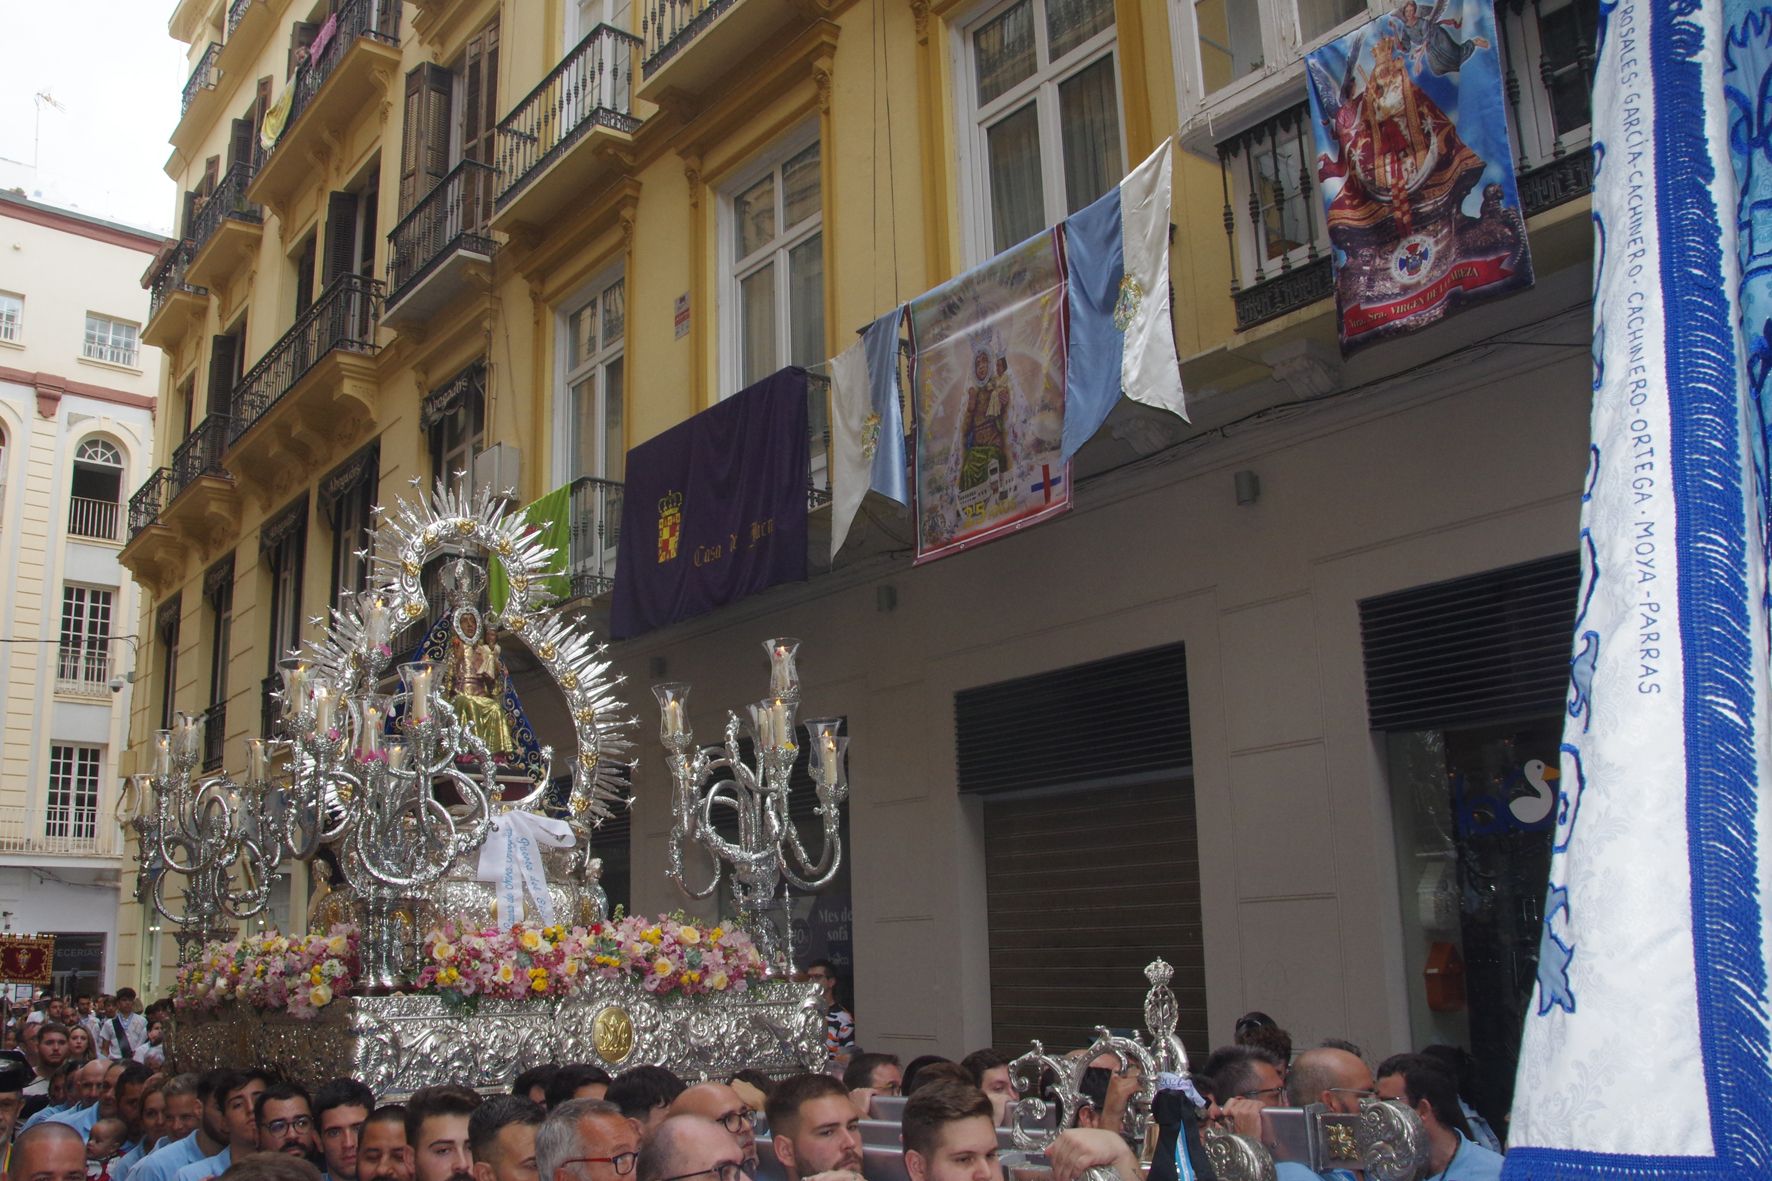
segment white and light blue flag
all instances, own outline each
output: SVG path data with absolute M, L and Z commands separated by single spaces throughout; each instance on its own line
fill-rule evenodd
M 1767 410 L 1772 348 L 1772 5 L 1736 0 L 1601 0 L 1593 123 L 1595 255 L 1593 436 L 1581 520 L 1582 591 L 1577 613 L 1558 805 L 1535 988 L 1527 1009 L 1504 1178 L 1772 1177 L 1772 1066 L 1766 928 L 1769 759 Z
M 832 359 L 832 490 L 831 552 L 834 559 L 868 490 L 907 506 L 909 502 L 903 419 L 898 376 L 900 326 L 904 308 L 896 307 L 870 324 L 844 352 Z
M 1169 252 L 1172 176 L 1172 142 L 1169 138 L 1110 192 L 1066 219 L 1063 226 L 1067 269 L 1069 320 L 1067 375 L 1061 461 L 1068 461 L 1103 424 L 1121 395 L 1187 417 L 1170 309 Z

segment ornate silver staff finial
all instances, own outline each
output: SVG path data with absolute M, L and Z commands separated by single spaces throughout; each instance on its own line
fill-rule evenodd
M 1185 1047 L 1175 1032 L 1178 1021 L 1179 1007 L 1170 985 L 1174 969 L 1160 957 L 1151 962 L 1144 970 L 1145 977 L 1151 986 L 1144 1003 L 1144 1017 L 1159 1071 L 1183 1075 L 1189 1074 L 1189 1063 Z

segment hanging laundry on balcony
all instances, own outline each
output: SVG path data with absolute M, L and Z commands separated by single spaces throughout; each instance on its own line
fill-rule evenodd
M 1062 455 L 1066 387 L 1065 292 L 1061 233 L 1050 228 L 910 303 L 914 357 L 917 563 L 927 562 L 1010 533 L 1069 509 L 1070 473 Z
M 612 607 L 611 636 L 620 640 L 711 611 L 779 583 L 806 579 L 808 484 L 808 373 L 798 367 L 783 369 L 628 452 L 625 464 L 627 474 Z
M 1528 288 L 1534 282 L 1525 222 L 1516 184 L 1492 5 L 1486 2 L 1451 5 L 1408 5 L 1306 55 L 1319 187 L 1332 249 L 1341 344 L 1344 353 L 1427 326 L 1475 303 Z
M 571 484 L 550 491 L 522 510 L 531 533 L 537 535 L 541 544 L 554 550 L 546 565 L 554 572 L 545 579 L 546 591 L 557 603 L 570 597 L 570 581 L 567 573 L 570 557 L 572 522 Z M 493 611 L 501 611 L 509 596 L 509 584 L 503 564 L 494 556 L 488 567 L 488 600 Z
M 1068 461 L 1101 426 L 1121 396 L 1172 412 L 1185 420 L 1187 415 L 1170 309 L 1169 250 L 1172 174 L 1172 140 L 1168 139 L 1114 189 L 1063 222 L 1068 277 L 1069 335 L 1062 460 Z
M 900 328 L 904 309 L 895 308 L 872 323 L 851 346 L 831 361 L 833 425 L 831 491 L 832 495 L 831 552 L 834 559 L 865 496 L 870 490 L 906 506 L 910 499 L 905 465 L 904 428 L 898 373 Z
M 296 78 L 292 78 L 285 86 L 275 101 L 267 110 L 261 122 L 259 136 L 261 150 L 268 153 L 274 148 L 286 124 L 293 105 L 296 88 Z

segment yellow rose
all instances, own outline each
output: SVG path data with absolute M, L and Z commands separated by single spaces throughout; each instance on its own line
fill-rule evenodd
M 541 949 L 543 942 L 541 934 L 532 928 L 524 931 L 518 941 L 523 950 L 533 953 Z
M 327 942 L 327 948 L 330 954 L 336 956 L 344 956 L 349 950 L 349 941 L 344 935 L 334 935 Z
M 698 944 L 701 938 L 699 931 L 692 926 L 685 926 L 679 929 L 678 938 L 683 944 L 692 946 Z
M 730 977 L 724 972 L 716 972 L 708 978 L 707 982 L 710 989 L 717 991 L 725 990 L 728 985 Z
M 510 983 L 514 978 L 514 971 L 509 963 L 504 963 L 499 966 L 495 973 L 495 977 L 499 983 Z
M 653 926 L 642 932 L 641 937 L 644 941 L 657 946 L 661 941 L 662 935 L 659 927 Z
M 718 943 L 724 937 L 725 933 L 723 926 L 715 926 L 709 933 L 710 942 Z
M 538 993 L 545 992 L 548 987 L 548 980 L 545 974 L 533 978 L 531 982 L 532 990 Z
M 441 940 L 432 947 L 432 957 L 440 963 L 453 957 L 456 952 L 455 947 L 447 941 Z
M 333 998 L 333 992 L 327 984 L 320 984 L 309 991 L 309 1002 L 316 1008 L 325 1007 Z
M 673 970 L 673 966 L 670 960 L 661 956 L 653 965 L 654 973 L 661 976 L 668 976 Z
M 561 970 L 568 978 L 576 976 L 579 970 L 579 965 L 577 961 L 573 959 L 566 959 L 561 966 Z

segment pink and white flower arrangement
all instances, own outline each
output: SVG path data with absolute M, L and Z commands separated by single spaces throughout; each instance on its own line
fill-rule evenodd
M 361 969 L 359 953 L 360 935 L 355 925 L 339 924 L 327 930 L 290 938 L 272 930 L 205 945 L 196 959 L 177 973 L 174 997 L 177 1009 L 207 1013 L 225 1002 L 239 1001 L 261 1012 L 284 1013 L 299 1019 L 312 1019 L 331 1002 L 351 994 Z
M 740 992 L 765 975 L 763 958 L 747 934 L 718 925 L 706 926 L 680 913 L 653 919 L 630 915 L 584 927 L 518 923 L 506 930 L 464 931 L 451 922 L 429 932 L 425 942 L 425 965 L 416 983 L 457 1000 L 571 996 L 589 987 L 594 980 L 637 979 L 645 990 L 659 995 Z

